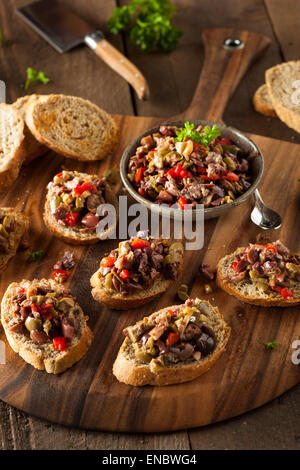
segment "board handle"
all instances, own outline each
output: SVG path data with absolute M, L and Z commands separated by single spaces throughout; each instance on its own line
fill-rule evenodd
M 202 35 L 205 51 L 205 60 L 197 87 L 190 105 L 184 113 L 176 117 L 182 119 L 205 119 L 220 122 L 227 104 L 245 73 L 252 62 L 262 55 L 271 42 L 269 38 L 263 35 L 242 30 L 226 29 L 208 29 L 203 31 Z
M 143 75 L 135 65 L 131 62 L 119 51 L 105 39 L 101 31 L 96 31 L 85 36 L 84 41 L 93 51 L 101 59 L 109 66 L 126 80 L 134 89 L 140 99 L 144 100 L 148 99 L 150 95 L 148 83 Z

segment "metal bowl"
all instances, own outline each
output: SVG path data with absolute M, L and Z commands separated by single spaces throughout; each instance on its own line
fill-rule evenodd
M 250 171 L 252 182 L 251 186 L 247 191 L 237 198 L 231 203 L 215 207 L 204 208 L 204 218 L 207 219 L 218 217 L 249 199 L 252 194 L 259 184 L 263 175 L 264 165 L 264 161 L 262 153 L 254 142 L 237 129 L 221 124 L 210 121 L 202 120 L 192 120 L 196 127 L 200 125 L 205 126 L 211 126 L 217 124 L 221 132 L 222 137 L 229 138 L 240 148 L 248 154 L 247 158 L 250 163 Z M 130 195 L 138 202 L 144 205 L 150 210 L 163 215 L 170 215 L 175 218 L 177 212 L 181 212 L 181 209 L 172 209 L 164 205 L 156 204 L 138 194 L 127 176 L 127 171 L 129 159 L 134 155 L 138 146 L 140 146 L 140 140 L 145 136 L 158 132 L 160 126 L 156 126 L 146 131 L 127 146 L 122 156 L 120 164 L 120 173 L 123 184 Z M 168 122 L 168 125 L 180 127 L 184 127 L 184 121 Z M 192 209 L 193 220 L 199 211 L 202 213 L 202 209 Z

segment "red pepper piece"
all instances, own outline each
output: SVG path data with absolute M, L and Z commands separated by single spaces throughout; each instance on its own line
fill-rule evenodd
M 110 256 L 106 257 L 105 257 L 101 260 L 100 265 L 102 267 L 109 267 L 113 266 L 117 259 L 117 258 Z
M 25 292 L 25 288 L 21 287 L 17 289 L 17 293 L 24 293 Z
M 225 179 L 226 179 L 230 181 L 239 181 L 239 176 L 236 174 L 232 172 L 227 172 L 225 175 Z
M 96 186 L 91 184 L 92 183 L 86 182 L 80 185 L 79 183 L 74 189 L 75 196 L 76 195 L 80 195 L 85 191 L 89 191 L 96 194 L 97 190 Z
M 32 312 L 39 312 L 39 305 L 37 304 L 32 303 L 30 307 L 31 307 Z
M 52 275 L 58 282 L 64 282 L 68 279 L 70 275 L 70 271 L 62 270 L 57 270 L 53 272 Z
M 130 278 L 130 274 L 128 270 L 127 269 L 123 269 L 120 273 L 120 277 L 125 281 L 128 281 Z
M 212 180 L 216 180 L 220 179 L 220 176 L 216 175 L 206 176 L 208 175 L 201 175 L 203 174 L 200 175 L 201 179 L 202 179 L 206 181 Z
M 174 315 L 175 312 L 173 310 L 169 309 L 168 312 L 171 316 Z
M 238 263 L 237 262 L 233 262 L 231 265 L 231 269 L 236 270 L 236 269 Z
M 147 168 L 141 167 L 139 167 L 136 172 L 135 177 L 135 183 L 138 184 L 142 181 L 144 177 L 143 175 L 146 169 Z
M 197 172 L 200 174 L 206 174 L 207 168 L 204 166 L 197 166 Z
M 53 345 L 55 349 L 60 351 L 64 351 L 66 350 L 67 342 L 66 338 L 62 336 L 63 337 L 57 337 L 53 338 Z
M 137 238 L 131 242 L 131 246 L 134 248 L 141 249 L 151 246 L 150 245 L 149 241 L 143 239 Z
M 178 342 L 179 338 L 179 336 L 178 334 L 174 332 L 170 332 L 167 338 L 166 343 L 166 344 L 168 347 Z
M 200 144 L 198 143 L 193 142 L 193 151 L 197 153 L 202 153 L 207 151 L 207 148 L 206 148 Z
M 147 197 L 147 193 L 146 192 L 143 188 L 139 187 L 138 189 L 138 193 L 143 197 Z
M 61 178 L 63 176 L 63 172 L 59 172 L 61 173 L 56 174 L 56 177 Z
M 73 227 L 77 224 L 79 218 L 79 214 L 78 212 L 74 212 L 69 214 L 68 215 L 65 220 L 68 226 Z
M 51 304 L 44 304 L 40 306 L 40 312 L 44 319 L 50 319 L 52 318 L 52 314 L 48 311 L 53 308 L 53 305 Z
M 178 199 L 177 203 L 180 209 L 184 210 L 186 205 L 187 205 L 187 202 L 183 196 L 182 196 Z
M 282 288 L 280 292 L 281 292 L 282 297 L 284 297 L 286 299 L 290 298 L 294 298 L 295 296 L 295 295 L 292 289 L 290 289 L 286 287 L 284 288 Z

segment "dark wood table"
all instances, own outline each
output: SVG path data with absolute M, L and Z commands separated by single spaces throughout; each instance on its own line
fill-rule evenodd
M 23 94 L 27 67 L 43 70 L 52 81 L 46 86 L 34 85 L 29 91 L 39 93 L 63 93 L 77 95 L 90 99 L 111 113 L 128 114 L 168 117 L 183 111 L 189 104 L 203 63 L 203 47 L 201 43 L 201 33 L 203 29 L 217 27 L 239 28 L 262 33 L 270 37 L 272 41 L 271 46 L 264 55 L 248 72 L 235 93 L 224 115 L 225 122 L 242 130 L 293 142 L 300 143 L 300 136 L 276 119 L 263 117 L 254 111 L 251 101 L 252 96 L 257 87 L 264 82 L 264 71 L 269 67 L 283 61 L 299 59 L 300 6 L 298 0 L 209 0 L 174 0 L 179 9 L 175 21 L 184 33 L 177 50 L 171 54 L 153 53 L 142 53 L 124 37 L 113 37 L 108 34 L 108 39 L 121 50 L 140 68 L 147 78 L 151 89 L 151 100 L 146 102 L 139 101 L 125 82 L 84 47 L 63 55 L 57 53 L 18 19 L 15 13 L 15 8 L 31 2 L 27 0 L 7 0 L 0 3 L 0 26 L 3 32 L 4 40 L 0 52 L 0 78 L 7 84 L 7 102 L 11 102 Z M 269 449 L 300 449 L 300 385 L 266 406 L 232 420 L 203 428 L 171 433 L 148 435 L 90 432 L 53 425 L 30 417 L 0 401 L 0 449 L 7 449 Z M 77 12 L 103 29 L 113 7 L 129 2 L 109 0 L 63 0 Z

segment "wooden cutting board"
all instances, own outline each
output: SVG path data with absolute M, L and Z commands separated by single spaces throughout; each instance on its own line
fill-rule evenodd
M 300 338 L 299 309 L 261 308 L 244 304 L 213 286 L 213 294 L 204 294 L 203 283 L 198 274 L 200 263 L 205 262 L 215 266 L 220 257 L 255 239 L 260 230 L 250 222 L 251 202 L 249 201 L 220 218 L 205 222 L 205 246 L 200 252 L 186 252 L 184 268 L 179 281 L 158 299 L 140 309 L 122 312 L 110 310 L 94 301 L 90 292 L 89 278 L 97 268 L 99 259 L 118 242 L 108 241 L 89 247 L 71 247 L 78 261 L 68 284 L 89 318 L 89 323 L 96 336 L 87 355 L 76 365 L 60 376 L 49 375 L 30 366 L 9 348 L 2 329 L 0 337 L 6 344 L 6 365 L 0 365 L 0 399 L 33 415 L 58 423 L 92 429 L 115 431 L 168 431 L 204 425 L 229 418 L 257 407 L 275 398 L 298 383 L 300 378 L 299 367 L 291 362 L 293 341 Z M 112 374 L 112 365 L 122 341 L 122 329 L 158 309 L 176 303 L 177 285 L 187 283 L 192 297 L 203 296 L 221 309 L 232 330 L 227 349 L 221 358 L 208 373 L 189 383 L 159 388 L 150 387 L 136 388 L 119 383 Z M 43 249 L 47 255 L 39 262 L 29 264 L 24 253 L 19 252 L 0 279 L 1 298 L 9 282 L 50 276 L 55 262 L 69 246 L 52 236 L 43 224 L 42 215 L 46 184 L 62 167 L 101 174 L 106 168 L 117 166 L 126 145 L 146 129 L 161 122 L 158 118 L 114 116 L 120 128 L 120 140 L 115 154 L 103 162 L 87 164 L 65 159 L 51 152 L 23 169 L 19 178 L 10 191 L 1 195 L 1 205 L 15 207 L 31 217 L 29 236 L 31 251 Z M 220 120 L 227 102 L 252 60 L 262 53 L 269 41 L 265 38 L 252 33 L 223 30 L 205 31 L 203 38 L 206 50 L 206 59 L 197 89 L 190 108 L 181 117 L 192 119 L 201 118 Z M 300 251 L 299 217 L 300 189 L 298 177 L 300 147 L 296 145 L 260 136 L 250 135 L 265 155 L 265 172 L 260 189 L 265 201 L 283 216 L 283 228 L 273 234 L 275 238 L 279 238 L 294 251 Z M 245 47 L 233 53 L 220 48 L 224 37 L 235 35 L 245 40 Z M 269 351 L 260 342 L 278 341 L 277 349 Z M 122 191 L 120 184 L 115 191 Z

